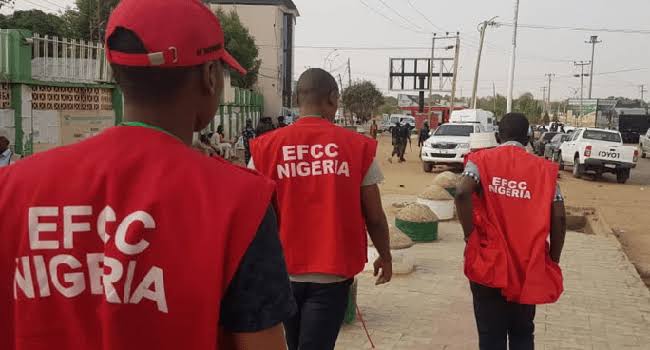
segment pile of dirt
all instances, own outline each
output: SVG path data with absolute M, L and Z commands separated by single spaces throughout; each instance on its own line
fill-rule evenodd
M 437 175 L 433 182 L 434 185 L 437 185 L 444 188 L 455 188 L 460 179 L 460 176 L 449 171 L 446 171 L 442 173 L 438 175 Z
M 433 222 L 437 222 L 438 218 L 431 209 L 427 206 L 422 204 L 416 203 L 411 203 L 397 213 L 396 218 L 403 221 L 410 222 L 418 223 Z
M 431 185 L 425 189 L 425 191 L 421 193 L 418 197 L 425 200 L 442 201 L 451 200 L 453 199 L 447 190 L 441 186 L 437 185 Z

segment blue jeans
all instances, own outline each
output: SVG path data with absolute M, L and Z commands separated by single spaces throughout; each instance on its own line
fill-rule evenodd
M 290 319 L 284 323 L 287 344 L 289 350 L 333 350 L 343 321 L 348 303 L 349 292 L 353 280 L 348 280 L 343 282 L 326 284 L 292 282 L 293 293 L 298 307 L 298 312 Z

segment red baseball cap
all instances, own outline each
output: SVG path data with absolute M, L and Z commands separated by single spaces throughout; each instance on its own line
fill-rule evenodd
M 241 74 L 246 74 L 246 70 L 224 49 L 225 42 L 223 30 L 217 17 L 208 7 L 198 0 L 122 0 L 112 13 L 107 26 L 106 37 L 107 42 L 106 49 L 107 58 L 110 63 L 126 66 L 149 67 L 182 67 L 197 66 L 207 62 L 220 60 Z M 149 53 L 143 54 L 133 54 L 120 52 L 112 50 L 108 47 L 108 38 L 120 27 L 134 32 L 142 42 Z

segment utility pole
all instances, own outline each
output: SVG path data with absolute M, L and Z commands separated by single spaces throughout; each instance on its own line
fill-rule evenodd
M 645 84 L 643 84 L 639 86 L 640 88 L 641 100 L 645 102 L 644 97 L 645 92 L 649 92 L 647 91 L 649 90 L 645 89 Z
M 349 86 L 353 85 L 352 84 L 351 73 L 351 67 L 350 58 L 348 58 L 347 66 L 348 70 L 348 74 Z
M 477 90 L 479 75 L 481 59 L 484 44 L 485 34 L 488 25 L 495 25 L 494 19 L 498 17 L 494 17 L 489 20 L 483 22 L 479 24 L 480 40 L 476 66 L 472 94 L 472 108 L 475 109 L 477 108 Z
M 519 6 L 520 0 L 515 0 L 515 6 L 513 26 L 512 54 L 511 54 L 508 84 L 507 109 L 507 113 L 512 112 L 513 92 L 514 87 L 515 69 L 516 58 L 517 36 L 518 22 Z
M 543 106 L 543 114 L 544 114 L 548 112 L 547 95 L 547 86 L 544 86 L 540 88 L 542 92 L 543 96 L 544 105 Z
M 452 88 L 451 97 L 449 105 L 450 110 L 449 111 L 449 117 L 451 118 L 452 112 L 453 114 L 455 101 L 457 85 L 457 78 L 459 62 L 460 48 L 460 32 L 456 32 L 456 37 L 455 51 L 454 62 L 453 75 L 452 84 Z M 444 123 L 444 115 L 443 115 L 441 123 Z
M 338 77 L 338 79 L 340 87 L 339 86 L 340 92 L 340 96 L 341 102 L 342 102 L 344 88 L 343 85 L 341 74 L 339 72 Z M 342 103 L 341 103 L 342 109 L 342 116 L 345 121 L 345 105 Z
M 428 83 L 429 87 L 429 102 L 428 107 L 429 107 L 427 115 L 428 116 L 428 120 L 431 121 L 432 114 L 433 92 L 433 73 L 434 65 L 435 51 L 436 33 L 434 33 L 432 39 L 431 55 L 431 59 L 429 67 L 429 79 Z
M 595 48 L 597 44 L 602 43 L 602 41 L 598 41 L 598 36 L 595 35 L 590 37 L 590 40 L 585 42 L 585 43 L 593 45 L 592 46 L 591 67 L 590 75 L 589 90 L 588 95 L 589 99 L 592 99 L 593 78 L 594 72 L 594 64 L 595 52 Z
M 545 75 L 548 79 L 547 101 L 547 111 L 550 111 L 551 109 L 551 86 L 552 78 L 556 75 L 552 73 L 549 73 Z
M 575 67 L 576 66 L 580 66 L 581 72 L 579 76 L 581 80 L 580 95 L 580 110 L 579 117 L 582 117 L 584 113 L 584 78 L 586 75 L 584 72 L 585 66 L 592 64 L 590 63 L 592 62 L 584 61 L 580 61 L 578 62 L 574 62 Z M 576 122 L 576 127 L 580 126 L 578 125 L 577 124 L 577 120 Z M 578 74 L 574 76 L 578 77 Z
M 495 117 L 496 119 L 497 117 L 497 100 L 496 89 L 494 81 L 492 82 L 493 88 L 493 102 L 494 108 L 493 106 Z

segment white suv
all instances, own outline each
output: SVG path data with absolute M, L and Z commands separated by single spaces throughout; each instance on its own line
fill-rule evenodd
M 480 133 L 485 131 L 480 124 L 470 123 L 452 123 L 441 125 L 424 144 L 421 151 L 421 158 L 423 162 L 423 170 L 426 172 L 431 172 L 434 166 L 438 164 L 453 165 L 463 167 L 465 157 L 470 151 L 470 135 L 473 133 Z

